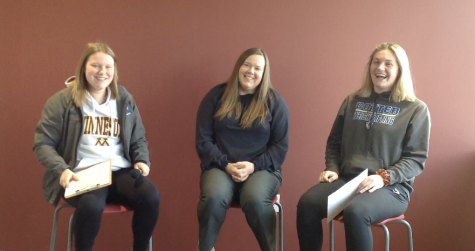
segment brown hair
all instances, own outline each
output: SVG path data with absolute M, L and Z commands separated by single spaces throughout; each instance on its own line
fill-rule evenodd
M 250 48 L 242 53 L 236 62 L 232 73 L 228 80 L 228 84 L 222 98 L 222 102 L 220 107 L 213 117 L 220 120 L 221 120 L 225 117 L 230 117 L 234 114 L 236 119 L 241 118 L 239 125 L 244 128 L 248 128 L 252 126 L 253 123 L 257 118 L 262 126 L 265 122 L 265 118 L 268 112 L 268 108 L 267 103 L 272 94 L 272 87 L 270 77 L 270 69 L 268 57 L 264 50 L 257 48 Z M 264 57 L 265 63 L 263 74 L 261 82 L 257 87 L 252 100 L 249 106 L 242 115 L 242 105 L 239 99 L 239 72 L 240 68 L 248 57 L 252 55 L 260 55 Z
M 88 83 L 85 74 L 85 67 L 88 60 L 90 56 L 98 52 L 104 53 L 112 57 L 114 61 L 114 76 L 112 81 L 109 87 L 111 91 L 111 97 L 119 100 L 118 85 L 118 76 L 117 63 L 115 55 L 111 48 L 107 44 L 101 43 L 88 43 L 85 48 L 80 59 L 78 64 L 76 70 L 75 80 L 71 84 L 70 88 L 72 88 L 72 95 L 74 102 L 78 105 L 82 105 L 86 98 L 87 88 Z

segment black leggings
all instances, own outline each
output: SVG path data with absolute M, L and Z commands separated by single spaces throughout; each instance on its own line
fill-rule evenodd
M 157 188 L 148 178 L 142 177 L 135 180 L 130 175 L 131 168 L 121 169 L 112 173 L 112 185 L 77 196 L 65 199 L 67 202 L 76 208 L 74 215 L 74 227 L 75 247 L 77 251 L 91 251 L 96 237 L 99 231 L 102 216 L 106 203 L 118 203 L 133 209 L 134 213 L 132 220 L 132 228 L 134 241 L 133 246 L 133 251 L 145 251 L 148 245 L 155 226 L 158 219 L 159 211 L 160 196 Z
M 397 184 L 378 189 L 372 193 L 367 192 L 356 196 L 345 208 L 343 212 L 343 221 L 345 229 L 346 246 L 348 251 L 371 251 L 373 247 L 373 241 L 370 223 L 379 222 L 385 219 L 398 216 L 402 214 L 407 210 L 408 200 L 403 194 L 403 190 L 401 190 Z M 327 217 L 328 194 L 329 195 L 345 184 L 345 180 L 339 179 L 331 183 L 320 183 L 312 187 L 301 197 L 297 207 L 297 228 L 300 247 L 300 251 L 318 251 L 322 249 L 323 235 L 322 224 L 321 220 Z

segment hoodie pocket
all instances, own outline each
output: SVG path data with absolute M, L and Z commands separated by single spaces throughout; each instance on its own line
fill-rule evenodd
M 351 179 L 355 177 L 360 174 L 363 170 L 368 169 L 368 175 L 376 174 L 376 171 L 383 168 L 383 162 L 382 160 L 359 154 L 354 154 L 345 158 L 343 162 L 341 167 L 341 171 L 342 177 L 349 178 Z

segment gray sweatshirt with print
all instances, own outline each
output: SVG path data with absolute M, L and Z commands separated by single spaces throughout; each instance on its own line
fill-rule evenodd
M 416 176 L 422 172 L 428 155 L 431 122 L 430 115 L 427 105 L 417 98 L 414 102 L 407 101 L 397 102 L 390 101 L 390 93 L 374 94 L 369 97 L 360 97 L 353 93 L 344 100 L 339 110 L 327 142 L 326 153 L 326 170 L 337 172 L 341 178 L 351 179 L 368 167 L 368 175 L 375 174 L 378 169 L 386 169 L 390 177 L 390 184 L 401 184 L 408 198 L 413 191 L 412 185 Z

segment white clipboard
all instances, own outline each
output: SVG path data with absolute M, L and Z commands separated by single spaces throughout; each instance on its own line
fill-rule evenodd
M 111 160 L 107 160 L 90 166 L 74 173 L 79 177 L 79 181 L 72 181 L 69 183 L 69 187 L 65 189 L 64 197 L 67 198 L 73 197 L 81 194 L 101 188 L 107 186 L 111 185 L 112 179 Z
M 354 197 L 358 195 L 357 193 L 357 189 L 359 185 L 368 175 L 368 169 L 366 169 L 356 177 L 347 183 L 335 192 L 328 196 L 327 215 L 327 223 L 334 219 L 337 215 L 343 211 L 343 210 Z

